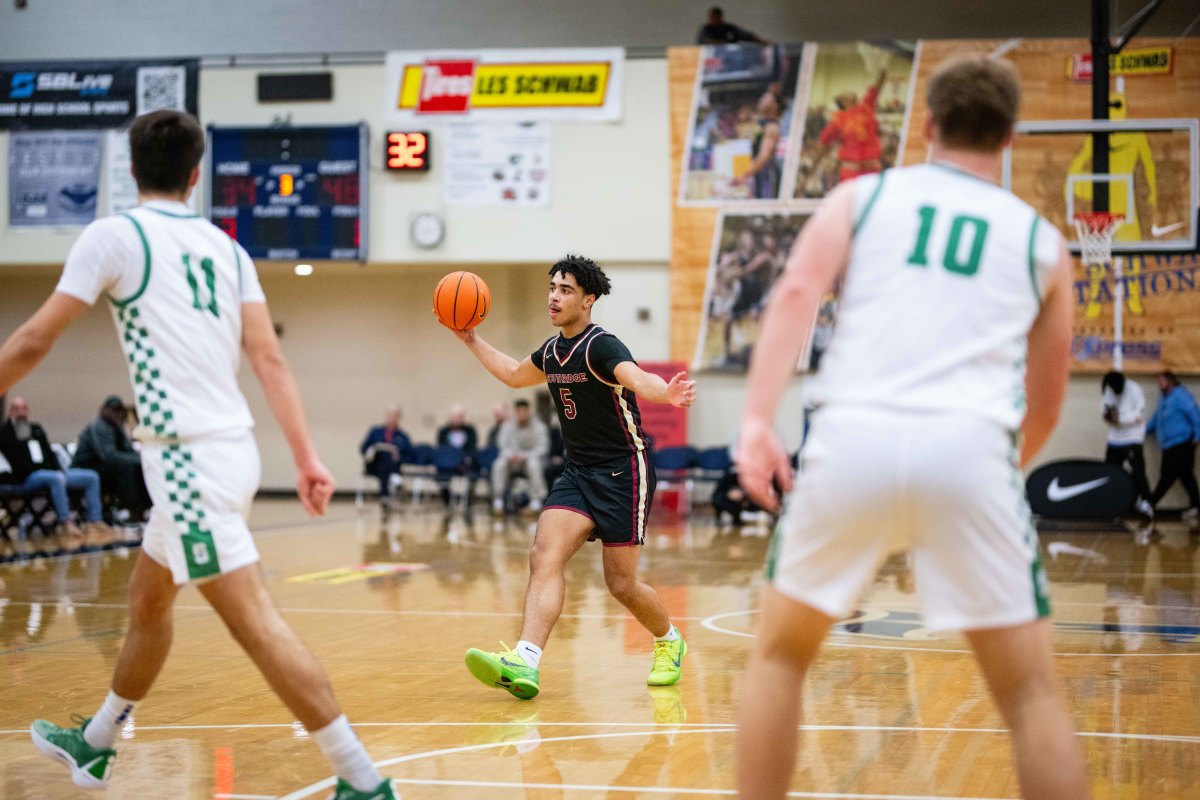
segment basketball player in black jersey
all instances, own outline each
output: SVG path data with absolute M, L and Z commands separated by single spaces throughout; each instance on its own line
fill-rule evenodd
M 671 622 L 657 592 L 638 578 L 637 569 L 655 484 L 652 447 L 642 428 L 637 398 L 688 408 L 695 398 L 695 384 L 681 371 L 668 382 L 641 369 L 623 343 L 591 321 L 591 309 L 596 300 L 610 291 L 610 282 L 595 261 L 569 255 L 552 266 L 548 306 L 551 323 L 561 331 L 520 362 L 488 345 L 475 331 L 456 332 L 480 362 L 499 380 L 514 389 L 547 383 L 558 412 L 567 452 L 567 468 L 553 485 L 540 515 L 530 557 L 531 574 L 525 599 L 523 623 L 517 649 L 491 653 L 470 649 L 465 657 L 469 671 L 484 684 L 505 689 L 518 699 L 530 699 L 539 693 L 538 669 L 542 651 L 563 608 L 565 564 L 587 540 L 600 539 L 604 546 L 603 561 L 606 584 L 613 595 L 655 636 L 654 658 L 648 684 L 658 686 L 676 683 L 687 646 Z

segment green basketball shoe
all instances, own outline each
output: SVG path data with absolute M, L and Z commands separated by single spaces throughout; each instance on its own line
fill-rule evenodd
M 472 648 L 468 650 L 465 659 L 467 667 L 473 676 L 485 685 L 504 689 L 517 698 L 525 700 L 531 699 L 539 693 L 539 671 L 529 667 L 519 654 L 502 642 L 503 651 L 491 653 Z
M 681 665 L 687 651 L 686 642 L 681 637 L 674 641 L 655 641 L 652 668 L 647 680 L 647 684 L 653 686 L 666 686 L 675 684 L 681 678 Z
M 399 796 L 396 792 L 395 788 L 390 779 L 385 779 L 380 785 L 373 789 L 365 792 L 357 790 L 344 779 L 339 778 L 333 795 L 328 800 L 399 800 Z
M 97 749 L 88 744 L 82 732 L 91 719 L 75 714 L 70 719 L 79 724 L 77 728 L 61 728 L 45 720 L 36 720 L 31 726 L 31 736 L 34 744 L 43 754 L 67 764 L 70 768 L 73 782 L 79 787 L 105 789 L 116 754 L 113 749 Z

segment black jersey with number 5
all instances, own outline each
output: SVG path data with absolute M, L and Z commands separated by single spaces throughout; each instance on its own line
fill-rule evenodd
M 584 466 L 597 465 L 650 449 L 652 443 L 642 428 L 640 413 L 635 395 L 617 382 L 614 371 L 620 363 L 634 360 L 627 347 L 612 335 L 593 323 L 576 337 L 566 338 L 560 335 L 547 340 L 531 357 L 532 363 L 546 374 L 546 381 L 558 411 L 569 463 Z

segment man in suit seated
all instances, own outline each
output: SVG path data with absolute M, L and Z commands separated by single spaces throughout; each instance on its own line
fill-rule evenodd
M 401 466 L 410 456 L 412 446 L 410 438 L 400 427 L 401 413 L 398 407 L 390 406 L 385 409 L 384 424 L 370 428 L 359 449 L 364 459 L 366 471 L 380 481 L 380 501 L 385 503 L 390 496 L 389 485 L 392 476 L 398 474 Z

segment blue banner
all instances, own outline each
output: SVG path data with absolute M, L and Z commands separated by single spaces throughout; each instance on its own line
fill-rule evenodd
M 106 61 L 0 63 L 0 129 L 25 130 L 98 129 L 125 127 L 138 115 L 161 109 L 180 110 L 197 116 L 198 59 L 174 59 L 142 62 Z
M 95 219 L 102 154 L 102 134 L 98 132 L 13 132 L 9 138 L 8 167 L 9 227 L 18 229 L 86 225 Z

